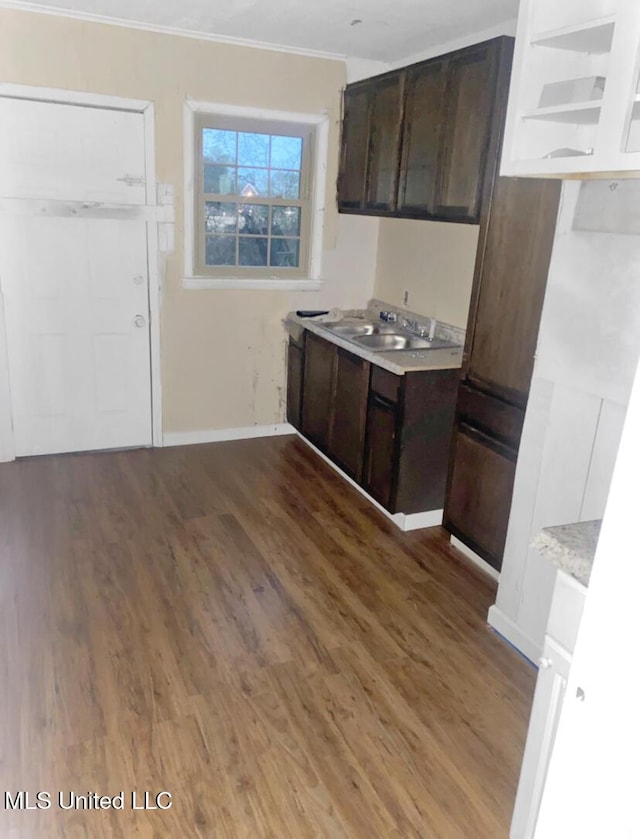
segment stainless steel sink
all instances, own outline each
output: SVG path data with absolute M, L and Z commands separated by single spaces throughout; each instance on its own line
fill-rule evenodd
M 405 330 L 397 323 L 390 323 L 362 320 L 345 320 L 337 322 L 322 324 L 325 329 L 354 343 L 373 352 L 440 349 L 445 348 L 457 347 L 457 343 L 441 339 L 430 339 L 415 335 Z
M 337 335 L 349 338 L 355 336 L 361 336 L 377 334 L 395 333 L 399 333 L 399 327 L 395 324 L 377 323 L 369 321 L 343 321 L 339 322 L 322 324 L 325 328 Z
M 379 334 L 356 336 L 353 339 L 354 342 L 373 351 L 403 350 L 416 349 L 429 349 L 432 343 L 426 339 L 411 335 L 395 333 L 397 334 Z

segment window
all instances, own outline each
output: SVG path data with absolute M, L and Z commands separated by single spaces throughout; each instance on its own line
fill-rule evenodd
M 215 278 L 292 279 L 308 277 L 312 207 L 311 185 L 314 125 L 272 121 L 197 112 L 195 116 L 195 205 L 194 268 L 198 276 Z

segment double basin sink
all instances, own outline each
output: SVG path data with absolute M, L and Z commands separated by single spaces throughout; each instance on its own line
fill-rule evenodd
M 345 321 L 324 323 L 323 327 L 332 333 L 348 340 L 361 347 L 373 352 L 440 349 L 460 346 L 456 343 L 444 339 L 423 337 L 411 333 L 404 329 L 398 323 L 392 323 L 369 321 Z

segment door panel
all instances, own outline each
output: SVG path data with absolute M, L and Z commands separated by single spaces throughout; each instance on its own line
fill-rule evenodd
M 372 393 L 369 400 L 367 423 L 365 460 L 363 486 L 367 492 L 381 504 L 392 512 L 396 510 L 391 506 L 393 493 L 395 453 L 397 428 L 397 407 L 389 403 Z
M 371 120 L 369 173 L 366 208 L 389 211 L 395 209 L 398 174 L 398 163 L 401 123 L 403 80 L 405 75 L 399 73 L 377 84 L 373 101 Z
M 144 118 L 142 113 L 18 99 L 0 99 L 0 197 L 85 201 L 140 205 L 146 204 L 146 188 Z
M 340 172 L 338 183 L 338 204 L 340 209 L 358 209 L 363 207 L 365 199 L 369 142 L 369 114 L 373 85 L 364 85 L 351 89 L 347 89 L 344 94 L 344 117 L 342 125 L 342 142 Z
M 11 245 L 0 250 L 0 274 L 5 302 L 9 363 L 16 455 L 27 455 L 151 444 L 151 395 L 146 224 L 142 222 L 13 216 L 0 219 L 1 239 Z M 135 324 L 136 315 L 142 318 L 140 327 Z
M 337 357 L 335 392 L 329 447 L 329 455 L 352 477 L 357 481 L 361 479 L 367 405 L 370 371 L 370 363 L 345 351 L 338 350 Z
M 445 120 L 444 100 L 446 81 L 446 61 L 429 63 L 410 72 L 407 77 L 407 97 L 405 109 L 401 183 L 398 209 L 408 211 L 417 211 L 430 214 L 434 212 L 442 136 Z
M 461 539 L 498 570 L 501 566 L 515 475 L 516 454 L 500 444 L 464 424 L 459 424 L 454 433 L 451 460 L 451 469 L 444 513 L 444 526 Z
M 304 390 L 302 416 L 302 432 L 322 450 L 326 451 L 328 446 L 331 414 L 331 406 L 333 402 L 334 376 L 337 351 L 337 346 L 309 332 L 306 336 L 304 370 Z

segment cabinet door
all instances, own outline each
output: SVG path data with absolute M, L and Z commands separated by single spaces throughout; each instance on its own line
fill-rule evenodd
M 369 141 L 370 108 L 373 84 L 362 84 L 346 88 L 344 94 L 344 111 L 342 127 L 342 141 L 340 167 L 338 182 L 338 209 L 361 209 L 365 205 Z
M 330 457 L 348 474 L 359 482 L 362 476 L 362 470 L 368 390 L 370 374 L 370 363 L 339 348 L 337 352 L 337 364 L 335 378 L 335 392 L 328 451 Z
M 568 679 L 571 660 L 570 654 L 552 639 L 546 636 L 538 675 L 512 821 L 510 835 L 514 839 L 533 839 L 545 781 L 556 734 L 560 713 Z
M 383 506 L 393 512 L 392 505 L 394 490 L 394 465 L 396 461 L 397 406 L 383 399 L 375 393 L 370 393 L 368 408 L 363 483 L 364 489 Z
M 378 82 L 374 92 L 371 112 L 368 181 L 366 207 L 373 210 L 390 211 L 395 208 L 399 167 L 399 152 L 402 111 L 402 98 L 404 74 L 398 73 Z
M 471 310 L 466 378 L 515 404 L 524 405 L 528 394 L 553 242 L 561 185 L 559 181 L 524 179 L 499 178 L 494 189 L 485 247 L 479 256 L 474 284 L 479 289 Z
M 445 527 L 493 566 L 499 570 L 501 566 L 512 495 L 517 453 L 462 422 L 455 427 L 443 523 Z
M 494 112 L 493 108 L 497 75 L 497 51 L 495 45 L 490 45 L 477 50 L 467 50 L 450 60 L 448 66 L 446 133 L 443 139 L 443 154 L 436 210 L 437 215 L 462 221 L 478 222 L 481 197 Z
M 329 438 L 331 407 L 333 401 L 334 375 L 337 351 L 337 346 L 309 332 L 306 336 L 304 370 L 304 389 L 302 413 L 302 432 L 306 436 L 323 451 L 327 450 Z
M 417 215 L 432 215 L 435 210 L 438 174 L 445 116 L 446 61 L 432 61 L 408 71 L 406 83 L 407 91 L 404 115 L 403 141 L 398 210 Z
M 303 371 L 304 356 L 302 348 L 297 345 L 294 341 L 290 340 L 288 345 L 287 358 L 287 421 L 297 429 L 301 430 L 302 393 Z

